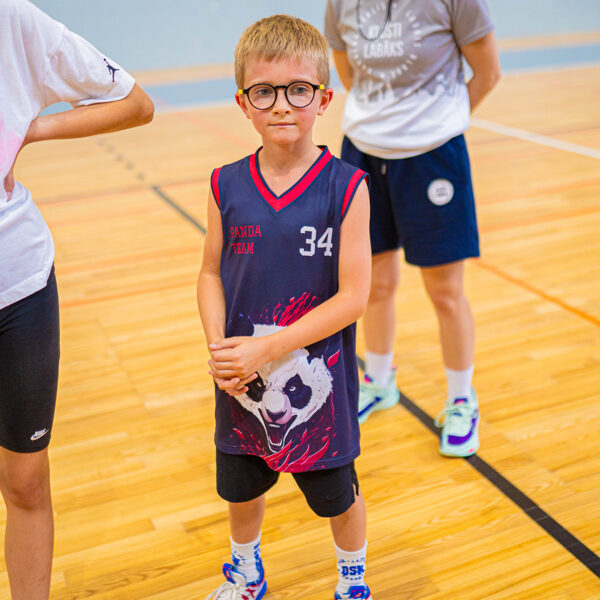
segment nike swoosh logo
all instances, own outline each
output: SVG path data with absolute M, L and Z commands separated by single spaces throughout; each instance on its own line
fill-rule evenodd
M 35 441 L 41 438 L 47 434 L 49 430 L 50 429 L 42 429 L 44 430 L 37 431 L 30 437 L 31 441 Z

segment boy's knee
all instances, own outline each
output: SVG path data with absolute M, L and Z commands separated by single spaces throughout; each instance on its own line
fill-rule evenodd
M 359 491 L 358 480 L 353 462 L 342 467 L 321 471 L 311 471 L 304 473 L 294 474 L 294 478 L 302 491 L 310 508 L 318 517 L 331 518 L 340 516 L 347 512 L 354 502 Z

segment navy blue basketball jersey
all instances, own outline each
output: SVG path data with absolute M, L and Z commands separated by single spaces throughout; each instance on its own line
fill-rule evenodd
M 211 179 L 212 192 L 221 214 L 223 239 L 221 273 L 226 305 L 226 336 L 265 336 L 286 327 L 337 292 L 340 228 L 357 189 L 367 174 L 332 156 L 327 148 L 323 148 L 319 158 L 293 186 L 280 196 L 272 193 L 261 174 L 258 159 L 260 149 L 253 155 L 213 171 Z M 256 380 L 250 383 L 248 392 L 234 398 L 216 388 L 216 445 L 223 453 L 260 455 L 275 471 L 298 472 L 341 466 L 350 462 L 359 455 L 359 432 L 357 416 L 358 380 L 355 351 L 355 323 L 311 346 L 296 350 L 260 369 Z

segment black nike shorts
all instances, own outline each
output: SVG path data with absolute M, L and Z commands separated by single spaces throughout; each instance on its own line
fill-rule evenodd
M 30 453 L 42 450 L 49 445 L 56 401 L 59 357 L 59 324 L 57 288 L 53 268 L 46 286 L 37 292 L 0 310 L 0 446 L 17 453 Z
M 315 514 L 321 517 L 336 517 L 347 511 L 355 501 L 355 494 L 359 494 L 358 479 L 353 462 L 340 467 L 292 474 L 298 486 L 304 495 L 309 506 Z M 234 455 L 224 453 L 216 449 L 216 462 L 217 492 L 224 500 L 234 503 L 245 502 L 258 498 L 269 490 L 278 480 L 280 473 L 271 469 L 262 458 L 251 455 Z

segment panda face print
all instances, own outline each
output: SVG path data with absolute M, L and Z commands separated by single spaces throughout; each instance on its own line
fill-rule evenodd
M 304 409 L 309 403 L 312 396 L 312 390 L 310 386 L 306 385 L 298 374 L 296 374 L 286 383 L 283 389 L 284 392 L 289 399 L 292 407 L 298 409 Z
M 248 390 L 246 394 L 249 398 L 255 402 L 261 402 L 263 397 L 264 392 L 266 388 L 265 384 L 259 373 L 257 378 L 247 384 Z
M 258 371 L 259 377 L 248 385 L 248 392 L 235 397 L 241 406 L 256 417 L 264 429 L 270 451 L 277 452 L 283 448 L 293 429 L 306 422 L 326 403 L 332 393 L 332 377 L 322 357 L 309 356 L 307 349 L 301 348 L 290 353 L 281 358 L 266 365 Z M 255 325 L 254 336 L 267 335 L 283 328 L 273 325 Z

